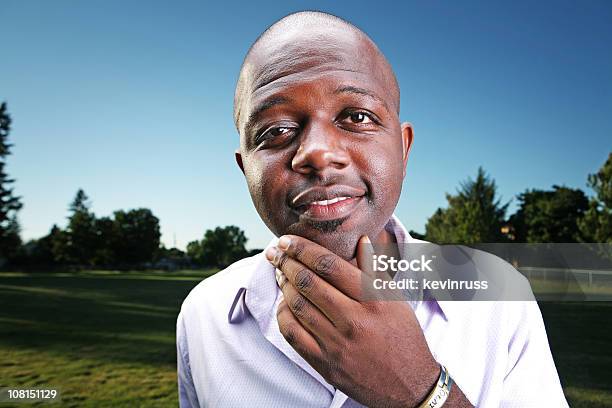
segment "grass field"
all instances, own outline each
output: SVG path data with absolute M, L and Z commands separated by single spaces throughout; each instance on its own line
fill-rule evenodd
M 0 387 L 58 387 L 62 394 L 62 406 L 71 407 L 110 406 L 114 407 L 177 406 L 175 347 L 174 333 L 176 316 L 182 300 L 193 286 L 207 275 L 203 272 L 87 272 L 72 274 L 32 274 L 0 273 Z M 612 387 L 606 375 L 612 366 L 612 320 L 612 303 L 578 303 L 545 303 L 541 305 L 556 362 L 571 406 L 576 407 L 612 407 Z

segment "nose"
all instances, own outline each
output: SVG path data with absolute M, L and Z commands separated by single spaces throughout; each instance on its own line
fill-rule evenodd
M 292 169 L 296 172 L 304 174 L 314 174 L 323 172 L 327 169 L 333 169 L 340 170 L 348 166 L 350 162 L 350 158 L 342 143 L 342 136 L 337 134 L 338 130 L 333 124 L 330 128 L 312 123 L 302 131 L 300 139 L 300 145 L 291 163 Z

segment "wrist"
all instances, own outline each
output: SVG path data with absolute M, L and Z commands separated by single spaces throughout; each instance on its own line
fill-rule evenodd
M 435 407 L 438 408 L 444 405 L 449 397 L 453 382 L 453 381 L 446 367 L 440 365 L 440 375 L 434 387 L 427 396 L 416 408 L 431 408 Z
M 420 386 L 415 389 L 413 404 L 414 407 L 419 407 L 422 402 L 426 400 L 426 399 L 437 386 L 440 376 L 442 372 L 441 365 L 436 361 L 432 359 L 432 362 L 428 366 L 426 370 L 421 371 L 422 375 L 421 376 Z
M 441 374 L 441 365 L 436 362 L 432 356 L 431 360 L 426 363 L 419 366 L 416 370 L 418 377 L 414 377 L 409 381 L 405 383 L 403 388 L 402 397 L 395 400 L 394 407 L 402 408 L 411 407 L 419 407 L 422 402 L 425 401 L 437 385 Z

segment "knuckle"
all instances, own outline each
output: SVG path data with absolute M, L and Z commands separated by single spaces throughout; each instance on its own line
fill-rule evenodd
M 280 327 L 281 334 L 282 334 L 285 339 L 288 343 L 293 344 L 296 342 L 298 335 L 298 329 L 296 324 L 294 323 L 289 323 Z
M 347 323 L 344 329 L 344 333 L 347 339 L 354 339 L 365 330 L 366 330 L 366 326 L 364 322 L 360 320 L 356 319 L 350 319 Z
M 312 288 L 314 281 L 312 272 L 306 269 L 301 269 L 296 273 L 295 278 L 295 285 L 298 290 L 303 291 L 308 291 Z
M 350 356 L 350 352 L 348 347 L 342 346 L 336 348 L 327 354 L 325 370 L 328 378 L 333 384 L 340 384 L 346 377 L 344 374 L 344 369 L 350 366 L 352 360 Z
M 300 258 L 302 255 L 304 251 L 304 243 L 299 240 L 293 244 L 293 253 L 296 258 Z
M 344 336 L 348 339 L 353 339 L 355 335 L 355 328 L 352 323 L 351 321 L 344 326 L 342 331 L 343 331 Z
M 277 256 L 277 259 L 276 264 L 278 269 L 282 269 L 284 266 L 288 258 L 287 254 L 286 253 L 281 251 Z
M 336 303 L 336 298 L 326 290 L 323 290 L 319 292 L 319 294 L 320 298 L 323 305 L 335 305 Z
M 336 256 L 331 254 L 323 254 L 316 258 L 314 265 L 315 272 L 324 277 L 328 277 L 332 275 L 335 267 L 336 260 Z
M 328 359 L 325 365 L 324 369 L 325 373 L 325 377 L 329 382 L 333 384 L 337 384 L 341 378 L 341 368 L 339 363 L 334 359 Z
M 305 300 L 302 296 L 298 295 L 291 299 L 290 303 L 290 307 L 293 312 L 296 316 L 299 316 L 303 315 L 306 304 Z

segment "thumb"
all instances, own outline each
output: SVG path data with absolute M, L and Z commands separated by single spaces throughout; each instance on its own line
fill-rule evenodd
M 356 258 L 358 268 L 364 273 L 369 276 L 373 278 L 375 274 L 373 268 L 373 263 L 374 249 L 372 244 L 367 234 L 360 237 L 357 245 Z
M 378 278 L 382 278 L 386 280 L 392 279 L 389 275 L 384 272 L 376 272 L 374 269 L 375 254 L 375 249 L 373 244 L 370 240 L 368 236 L 364 235 L 359 239 L 356 254 L 356 259 L 358 267 L 362 272 L 362 290 L 361 299 L 367 301 L 396 300 L 402 300 L 401 294 L 399 295 L 394 290 L 384 289 L 377 289 L 372 283 Z

